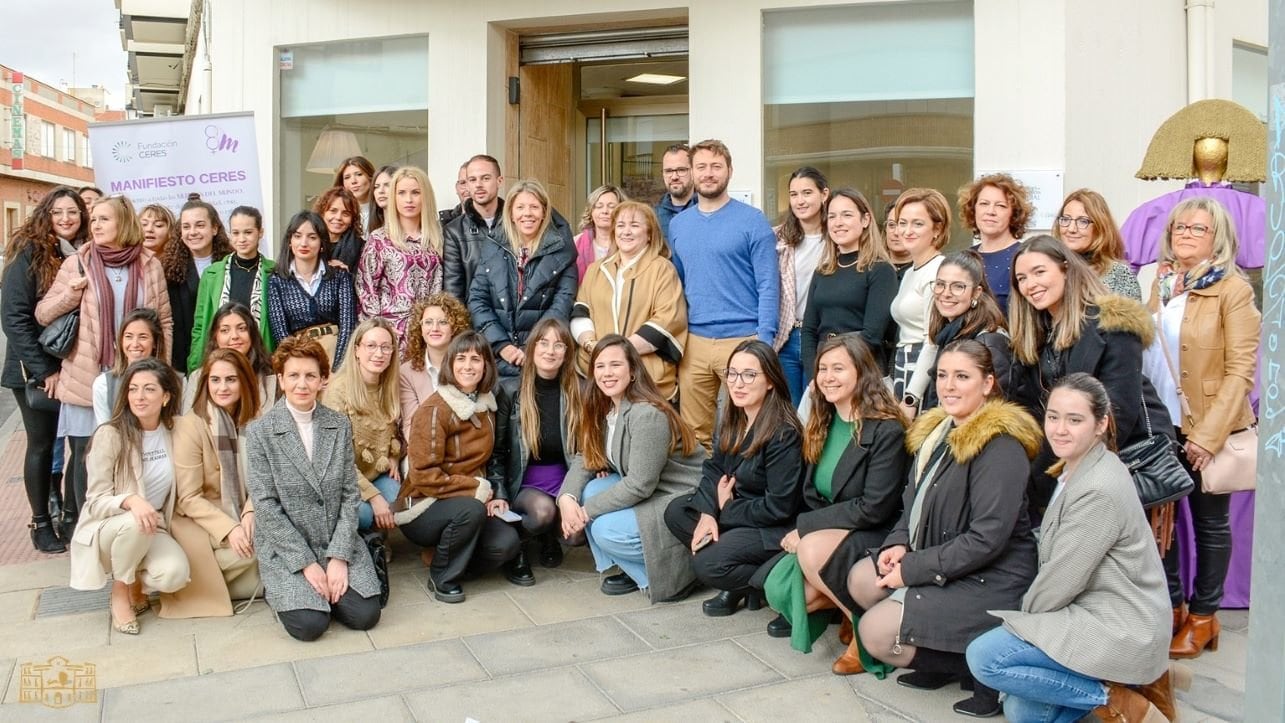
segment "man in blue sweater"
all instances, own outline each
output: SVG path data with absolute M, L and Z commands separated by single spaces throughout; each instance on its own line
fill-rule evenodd
M 761 210 L 732 199 L 726 193 L 732 170 L 730 152 L 720 140 L 705 140 L 692 148 L 692 172 L 695 179 L 698 204 L 677 214 L 670 223 L 670 244 L 687 299 L 689 338 L 678 369 L 680 415 L 692 426 L 703 446 L 710 447 L 721 375 L 734 348 L 743 340 L 756 337 L 771 345 L 778 327 L 780 283 L 774 232 Z

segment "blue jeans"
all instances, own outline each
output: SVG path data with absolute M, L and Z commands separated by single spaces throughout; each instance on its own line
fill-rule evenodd
M 795 328 L 790 334 L 786 342 L 779 352 L 778 357 L 784 372 L 793 406 L 797 408 L 800 404 L 809 375 L 802 367 L 801 356 L 801 344 L 800 329 Z
M 1105 685 L 1100 681 L 1070 670 L 1052 659 L 1039 649 L 1016 636 L 1000 626 L 974 639 L 966 651 L 967 662 L 975 678 L 982 684 L 1007 694 L 1004 704 L 1005 717 L 1014 723 L 1074 723 L 1098 706 L 1107 703 L 1108 695 Z
M 590 522 L 586 536 L 599 573 L 616 565 L 642 589 L 649 587 L 638 520 L 634 508 L 626 508 L 599 516 Z M 582 503 L 620 481 L 619 473 L 591 480 L 586 486 L 582 495 Z
M 396 498 L 401 484 L 385 473 L 371 482 L 375 486 L 385 500 L 391 503 Z M 358 515 L 358 531 L 366 531 L 373 527 L 374 523 L 373 506 L 367 501 L 363 501 L 359 504 Z

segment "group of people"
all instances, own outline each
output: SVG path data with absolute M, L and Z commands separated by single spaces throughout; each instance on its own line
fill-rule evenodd
M 274 260 L 261 255 L 262 214 L 240 206 L 225 219 L 194 195 L 175 218 L 163 205 L 136 209 L 121 195 L 85 201 L 74 188 L 53 189 L 6 245 L 1 311 L 8 347 L 1 383 L 14 391 L 28 435 L 24 474 L 36 549 L 71 553 L 73 587 L 97 590 L 110 578 L 113 627 L 132 634 L 158 592 L 161 617 L 232 615 L 234 602 L 263 594 L 291 637 L 316 640 L 332 619 L 357 630 L 375 626 L 388 596 L 386 535 L 394 528 L 422 550 L 431 594 L 444 603 L 463 603 L 467 579 L 498 568 L 512 585 L 536 584 L 531 562 L 558 567 L 565 545 L 588 544 L 608 596 L 643 591 L 652 602 L 682 600 L 702 585 L 717 591 L 701 608 L 712 617 L 768 605 L 779 613 L 767 630 L 805 653 L 833 621 L 847 650 L 832 666 L 839 675 L 910 668 L 897 682 L 922 689 L 958 682 L 973 695 L 954 706 L 961 714 L 1072 721 L 1092 710 L 1109 720 L 1173 719 L 1171 658 L 1193 657 L 1218 644 L 1218 610 L 1231 547 L 1226 496 L 1192 492 L 1197 571 L 1191 595 L 1181 584 L 1171 517 L 1146 512 L 1116 451 L 1155 434 L 1175 437 L 1194 480 L 1235 430 L 1248 427 L 1259 321 L 1252 290 L 1235 264 L 1238 238 L 1226 212 L 1213 199 L 1188 199 L 1171 212 L 1147 309 L 1105 200 L 1087 188 L 1066 197 L 1052 233 L 1024 239 L 1032 207 L 1024 187 L 1005 174 L 984 175 L 959 191 L 957 213 L 978 244 L 947 255 L 953 207 L 938 190 L 911 187 L 884 210 L 806 166 L 789 176 L 789 209 L 775 228 L 760 211 L 728 196 L 732 154 L 717 139 L 664 152 L 665 195 L 654 208 L 609 185 L 593 191 L 575 230 L 535 179 L 505 185 L 497 160 L 480 154 L 459 167 L 459 206 L 439 212 L 424 171 L 348 158 L 313 206 L 290 217 Z M 67 445 L 61 496 L 52 456 Z

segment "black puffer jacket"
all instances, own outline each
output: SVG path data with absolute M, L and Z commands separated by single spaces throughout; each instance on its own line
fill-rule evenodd
M 44 352 L 37 341 L 44 327 L 35 320 L 34 311 L 40 295 L 31 266 L 32 256 L 30 246 L 12 258 L 6 259 L 0 296 L 0 317 L 6 341 L 6 355 L 0 379 L 0 386 L 11 389 L 21 389 L 25 386 L 24 366 L 27 378 L 40 382 L 61 369 L 61 360 Z
M 502 231 L 504 201 L 500 197 L 492 228 L 488 228 L 485 221 L 475 209 L 471 198 L 462 203 L 459 214 L 450 219 L 443 227 L 443 290 L 468 304 L 468 293 L 471 286 L 484 240 L 494 240 Z
M 496 229 L 495 238 L 482 240 L 474 278 L 468 292 L 468 305 L 474 327 L 491 343 L 501 376 L 517 376 L 519 369 L 498 358 L 500 350 L 509 345 L 525 346 L 528 334 L 541 319 L 552 316 L 567 321 L 577 292 L 576 253 L 569 227 L 561 217 L 555 214 L 537 249 L 525 265 L 523 290 L 520 299 L 518 293 L 518 260 L 501 226 Z

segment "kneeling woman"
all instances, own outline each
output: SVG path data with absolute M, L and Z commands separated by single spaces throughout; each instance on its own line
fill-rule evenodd
M 1050 472 L 1058 475 L 1058 485 L 1045 515 L 1039 545 L 1039 573 L 1022 600 L 1021 610 L 995 612 L 1004 623 L 970 643 L 967 652 L 969 666 L 979 681 L 1007 694 L 1004 712 L 1011 721 L 1077 721 L 1091 711 L 1103 720 L 1151 721 L 1176 719 L 1167 664 L 1171 620 L 1165 576 L 1148 520 L 1139 502 L 1130 472 L 1113 451 L 1115 427 L 1105 386 L 1089 374 L 1076 372 L 1059 379 L 1049 395 L 1043 427 L 1058 462 Z
M 496 441 L 496 402 L 492 391 L 498 377 L 490 345 L 475 331 L 461 333 L 450 343 L 436 392 L 415 411 L 408 440 L 410 467 L 394 503 L 395 519 L 403 534 L 413 543 L 433 551 L 429 573 L 429 585 L 437 600 L 448 603 L 462 603 L 466 597 L 459 581 L 467 571 L 478 572 L 494 568 L 515 559 L 520 548 L 518 532 L 499 517 L 509 510 L 507 500 L 495 498 L 486 474 Z
M 319 392 L 329 375 L 331 363 L 319 341 L 303 336 L 285 336 L 272 357 L 283 399 L 247 429 L 246 448 L 248 483 L 256 519 L 254 545 L 259 554 L 259 568 L 267 601 L 291 636 L 301 641 L 314 641 L 324 633 L 332 617 L 351 629 L 371 630 L 380 619 L 379 584 L 371 558 L 356 534 L 359 498 L 349 419 L 317 402 Z
M 585 530 L 599 572 L 616 565 L 622 572 L 603 580 L 602 592 L 614 596 L 644 588 L 653 602 L 683 597 L 694 581 L 687 544 L 666 533 L 663 519 L 667 506 L 681 495 L 690 494 L 699 484 L 704 453 L 697 443 L 693 432 L 667 401 L 651 379 L 636 348 L 624 337 L 613 333 L 598 341 L 589 362 L 594 384 L 586 392 L 581 445 L 583 452 L 572 459 L 558 501 L 567 538 Z
M 231 601 L 252 598 L 260 583 L 253 541 L 255 515 L 247 492 L 243 433 L 247 425 L 258 416 L 261 402 L 256 376 L 247 357 L 232 349 L 216 349 L 208 355 L 199 370 L 201 383 L 191 413 L 177 419 L 174 435 L 174 461 L 178 498 L 171 532 L 188 557 L 192 581 L 176 593 L 161 596 L 161 617 L 172 618 L 227 616 L 233 613 Z
M 828 339 L 819 347 L 814 374 L 812 413 L 806 425 L 803 446 L 807 468 L 803 490 L 804 510 L 799 514 L 795 529 L 782 540 L 783 553 L 775 563 L 760 570 L 768 600 L 782 615 L 769 625 L 769 635 L 790 636 L 794 648 L 807 652 L 825 627 L 826 619 L 809 620 L 807 614 L 838 606 L 849 623 L 841 627 L 843 642 L 851 643 L 850 621 L 855 605 L 847 593 L 847 575 L 855 563 L 884 540 L 899 516 L 909 457 L 905 451 L 905 421 L 869 346 L 857 332 Z M 846 673 L 841 663 L 836 663 L 835 672 Z
M 699 489 L 694 494 L 678 497 L 668 506 L 664 518 L 673 535 L 692 550 L 695 575 L 704 583 L 722 592 L 702 604 L 707 616 L 725 616 L 735 613 L 744 599 L 748 608 L 755 611 L 762 604 L 761 595 L 750 586 L 757 569 L 781 550 L 780 541 L 793 529 L 801 498 L 800 485 L 803 476 L 802 431 L 789 396 L 788 382 L 772 347 L 756 339 L 741 342 L 731 354 L 725 374 L 731 404 L 724 410 L 716 430 L 714 455 L 704 463 Z
M 81 590 L 98 590 L 112 577 L 110 604 L 113 627 L 117 632 L 134 635 L 140 631 L 136 615 L 148 609 L 147 595 L 151 592 L 174 592 L 188 583 L 189 565 L 182 549 L 168 533 L 176 501 L 171 434 L 180 396 L 179 378 L 167 364 L 150 357 L 131 364 L 121 377 L 122 398 L 118 399 L 112 419 L 95 431 L 87 458 L 88 482 L 85 502 L 72 538 L 70 587 Z
M 849 593 L 863 613 L 857 629 L 861 644 L 873 657 L 893 666 L 912 668 L 917 672 L 900 677 L 898 683 L 917 688 L 936 688 L 969 673 L 963 654 L 970 641 L 997 624 L 987 610 L 1015 608 L 1036 572 L 1036 551 L 1024 500 L 1030 460 L 1039 450 L 1042 435 L 1039 426 L 1021 407 L 1001 401 L 988 348 L 976 340 L 960 340 L 947 345 L 938 359 L 936 384 L 941 406 L 922 414 L 907 432 L 907 448 L 915 453 L 902 516 L 873 562 L 870 556 L 860 561 L 849 574 Z M 955 711 L 979 717 L 999 713 L 998 693 L 978 684 L 973 698 L 955 704 Z

